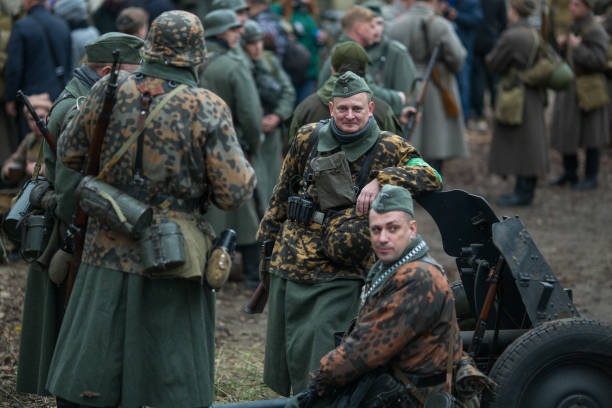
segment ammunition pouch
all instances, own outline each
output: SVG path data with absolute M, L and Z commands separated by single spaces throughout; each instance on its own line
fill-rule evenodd
M 29 263 L 33 262 L 42 255 L 49 241 L 53 227 L 53 219 L 42 214 L 29 214 L 23 221 L 21 245 L 19 250 L 22 257 L 25 261 Z
M 288 203 L 287 218 L 292 221 L 296 222 L 300 224 L 308 224 L 311 222 L 313 214 L 315 210 L 315 206 L 313 201 L 297 196 L 290 196 L 288 199 Z
M 357 216 L 355 207 L 353 207 L 340 211 L 334 213 L 326 219 L 322 236 L 321 248 L 325 256 L 333 262 L 342 265 L 358 265 L 365 261 L 371 254 L 371 245 L 368 222 L 366 216 Z
M 20 229 L 24 218 L 31 210 L 30 195 L 33 189 L 39 184 L 47 180 L 43 177 L 39 177 L 36 179 L 30 179 L 24 184 L 18 196 L 14 200 L 11 208 L 3 222 L 3 228 L 8 237 L 11 241 L 18 242 L 23 238 Z
M 216 241 L 207 262 L 205 275 L 208 285 L 215 290 L 220 289 L 227 280 L 229 276 L 232 264 L 232 258 L 234 253 L 236 242 L 236 232 L 232 229 L 226 229 Z
M 77 187 L 76 193 L 79 205 L 87 215 L 94 217 L 114 231 L 120 232 L 134 239 L 138 239 L 145 228 L 151 224 L 153 213 L 150 207 L 118 189 L 91 176 L 85 176 Z
M 315 175 L 314 180 L 319 200 L 319 205 L 322 211 L 332 208 L 343 208 L 351 206 L 355 203 L 355 191 L 348 162 L 346 158 L 346 153 L 342 150 L 327 156 L 318 156 L 312 160 L 311 165 Z

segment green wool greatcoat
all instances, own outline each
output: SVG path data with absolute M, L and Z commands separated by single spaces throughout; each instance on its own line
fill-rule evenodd
M 281 153 L 282 149 L 281 124 L 289 118 L 292 113 L 296 95 L 295 90 L 288 75 L 283 69 L 277 58 L 270 52 L 264 51 L 261 59 L 250 63 L 255 76 L 255 70 L 260 70 L 270 75 L 279 82 L 281 86 L 281 90 L 275 106 L 266 106 L 262 103 L 264 111 L 264 115 L 275 114 L 280 118 L 281 122 L 277 128 L 270 132 L 264 134 L 265 139 L 262 143 L 253 163 L 256 173 L 258 181 L 257 192 L 261 204 L 265 208 L 272 195 L 272 192 L 280 174 L 281 166 Z
M 200 85 L 204 88 L 211 90 L 223 99 L 230 108 L 237 137 L 246 155 L 253 165 L 262 142 L 263 136 L 261 129 L 261 123 L 263 112 L 255 84 L 244 55 L 229 49 L 226 45 L 214 40 L 207 41 L 207 51 L 213 55 L 209 57 L 209 63 L 200 70 Z M 253 199 L 244 203 L 236 210 L 228 212 L 221 210 L 215 206 L 211 206 L 205 217 L 218 235 L 227 228 L 232 228 L 237 232 L 237 245 L 248 245 L 256 242 L 255 237 L 259 221 L 255 200 Z
M 47 394 L 45 387 L 49 367 L 57 339 L 64 309 L 65 285 L 57 285 L 49 279 L 46 265 L 35 262 L 29 266 L 22 322 L 18 371 L 16 383 L 17 391 L 42 395 Z M 45 141 L 44 145 L 45 175 L 55 190 L 57 199 L 60 195 L 71 198 L 63 201 L 70 201 L 71 205 L 58 205 L 56 209 L 57 222 L 60 229 L 60 236 L 65 236 L 66 226 L 70 223 L 74 209 L 73 191 L 81 178 L 80 174 L 64 166 L 60 161 L 56 161 L 55 154 Z M 67 97 L 54 105 L 49 117 L 48 128 L 52 136 L 57 140 L 61 132 L 77 111 L 69 112 L 76 103 L 76 98 L 87 95 L 90 87 L 73 77 L 57 100 Z

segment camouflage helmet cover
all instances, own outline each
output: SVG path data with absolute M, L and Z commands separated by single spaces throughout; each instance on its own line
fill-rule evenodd
M 196 15 L 185 11 L 174 10 L 163 13 L 154 20 L 148 32 L 143 51 L 144 58 L 148 61 L 156 61 L 168 65 L 180 67 L 191 67 L 204 63 L 206 53 L 204 31 L 201 21 Z

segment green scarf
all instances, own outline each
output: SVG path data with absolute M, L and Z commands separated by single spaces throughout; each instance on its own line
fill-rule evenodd
M 323 152 L 333 151 L 339 147 L 345 151 L 348 162 L 354 162 L 367 152 L 376 142 L 381 131 L 380 130 L 375 120 L 373 120 L 367 132 L 358 140 L 354 142 L 346 144 L 340 144 L 337 139 L 333 136 L 330 123 L 334 119 L 329 119 L 323 124 L 319 130 L 319 139 L 317 147 L 318 151 Z
M 188 68 L 183 68 L 166 65 L 151 61 L 145 61 L 141 67 L 134 72 L 141 73 L 145 75 L 173 81 L 178 83 L 185 84 L 191 87 L 197 87 L 197 79 L 194 73 L 194 71 Z
M 366 279 L 366 283 L 362 291 L 362 304 L 364 304 L 367 297 L 378 292 L 388 279 L 390 279 L 398 268 L 407 263 L 423 258 L 427 253 L 429 249 L 426 243 L 418 233 L 415 238 L 405 249 L 399 259 L 392 264 L 386 265 L 380 260 L 376 261 L 370 270 Z

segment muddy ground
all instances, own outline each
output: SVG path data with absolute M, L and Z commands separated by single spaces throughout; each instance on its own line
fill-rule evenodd
M 540 180 L 533 205 L 525 208 L 500 208 L 492 205 L 498 215 L 519 216 L 532 236 L 538 247 L 563 285 L 574 289 L 574 301 L 580 313 L 584 316 L 612 323 L 612 149 L 603 151 L 599 189 L 588 192 L 577 192 L 569 188 L 549 187 L 545 180 Z M 217 294 L 217 346 L 222 355 L 218 359 L 217 401 L 233 401 L 251 398 L 252 393 L 234 388 L 232 375 L 241 375 L 245 370 L 241 368 L 234 369 L 232 359 L 225 359 L 227 355 L 238 356 L 237 360 L 255 360 L 248 365 L 255 384 L 260 382 L 261 360 L 265 338 L 265 315 L 249 316 L 241 312 L 249 293 L 243 290 L 240 283 L 231 283 Z M 19 342 L 21 311 L 26 279 L 26 267 L 22 262 L 0 266 L 0 407 L 55 407 L 52 398 L 37 398 L 29 395 L 16 393 L 14 389 Z M 487 160 L 490 137 L 488 133 L 468 132 L 472 156 L 468 159 L 454 160 L 446 163 L 444 171 L 445 189 L 462 189 L 484 197 L 492 204 L 500 194 L 512 190 L 514 180 L 487 174 Z M 437 227 L 422 208 L 416 208 L 420 231 L 432 248 L 432 254 L 444 265 L 451 276 L 457 277 L 454 259 L 444 255 Z M 552 151 L 551 176 L 561 171 L 560 157 Z M 265 391 L 257 395 L 269 398 L 274 397 L 274 393 Z

